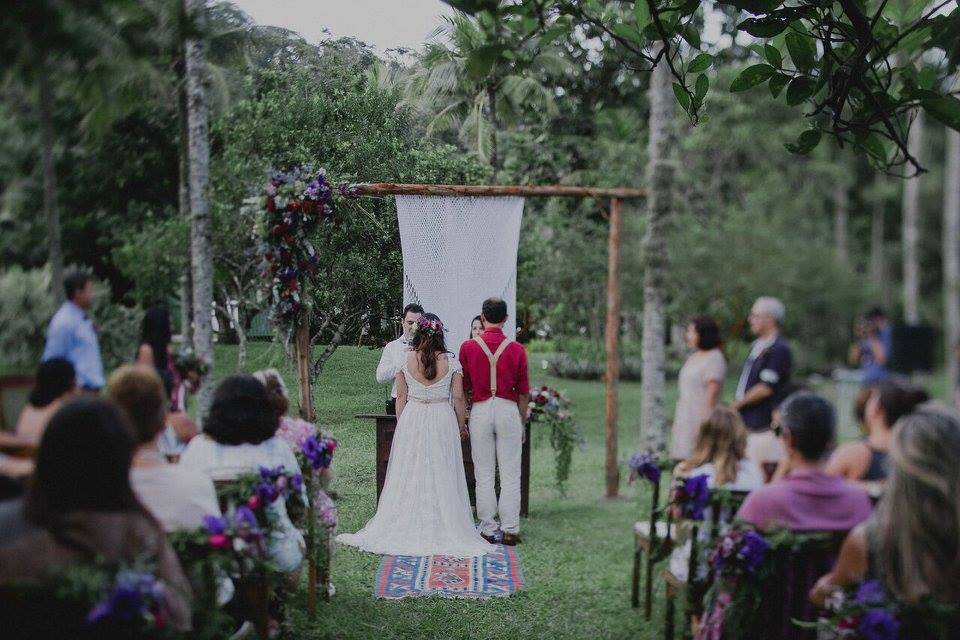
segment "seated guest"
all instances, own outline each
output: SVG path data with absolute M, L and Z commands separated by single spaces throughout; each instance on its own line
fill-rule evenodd
M 929 400 L 926 392 L 904 380 L 888 377 L 873 387 L 864 407 L 863 423 L 866 430 L 866 437 L 860 441 L 848 443 L 838 448 L 831 457 L 826 468 L 827 473 L 840 476 L 851 480 L 867 482 L 884 480 L 887 476 L 887 459 L 893 426 L 900 418 L 910 413 L 918 405 Z
M 746 457 L 747 431 L 739 412 L 725 406 L 717 406 L 711 413 L 708 419 L 701 424 L 696 435 L 691 457 L 679 464 L 674 474 L 689 477 L 707 474 L 709 486 L 735 490 L 750 491 L 763 485 L 762 473 L 755 463 Z
M 279 422 L 276 435 L 287 443 L 296 454 L 303 442 L 311 435 L 315 435 L 317 430 L 314 425 L 298 417 L 286 415 L 289 409 L 289 398 L 286 385 L 280 373 L 274 368 L 254 372 L 252 376 L 264 385 L 269 399 Z
M 708 419 L 701 424 L 695 438 L 692 457 L 678 465 L 674 472 L 674 477 L 688 477 L 707 475 L 709 487 L 741 491 L 751 491 L 764 485 L 763 476 L 756 463 L 746 457 L 747 432 L 739 412 L 722 405 L 715 408 Z M 687 540 L 673 550 L 670 560 L 670 571 L 683 581 L 687 578 L 691 543 Z M 709 527 L 702 527 L 699 538 L 705 541 L 709 540 L 710 532 Z M 711 510 L 707 509 L 704 520 L 711 521 Z M 678 543 L 683 536 L 682 532 L 678 533 Z M 730 514 L 722 514 L 726 520 Z
M 822 578 L 811 591 L 811 600 L 820 606 L 833 590 L 854 585 L 868 579 L 878 579 L 888 593 L 903 603 L 911 605 L 928 596 L 938 602 L 956 605 L 960 600 L 960 464 L 960 414 L 944 406 L 927 404 L 897 421 L 891 437 L 889 449 L 890 468 L 884 495 L 871 519 L 853 530 L 845 541 L 834 569 Z M 903 628 L 899 638 L 928 637 Z
M 299 473 L 299 466 L 291 448 L 276 435 L 279 422 L 264 386 L 255 378 L 249 375 L 234 375 L 221 382 L 216 391 L 204 425 L 204 433 L 190 441 L 180 460 L 180 465 L 201 471 L 215 480 L 232 479 L 245 473 L 257 473 L 260 467 L 274 468 L 281 466 L 289 473 Z M 282 572 L 295 572 L 303 562 L 304 539 L 291 522 L 282 499 L 272 503 L 279 525 L 270 544 L 271 558 Z
M 755 491 L 748 496 L 738 513 L 739 518 L 764 530 L 778 525 L 794 531 L 847 531 L 870 517 L 870 501 L 862 490 L 841 478 L 827 474 L 824 470 L 826 456 L 835 438 L 836 418 L 833 406 L 819 395 L 809 392 L 798 392 L 789 397 L 780 408 L 780 423 L 783 441 L 789 460 L 789 471 L 785 477 Z
M 125 411 L 129 419 L 136 448 L 131 471 L 131 483 L 138 498 L 157 519 L 167 531 L 201 527 L 205 515 L 221 515 L 214 486 L 209 476 L 181 465 L 169 464 L 157 448 L 157 441 L 165 427 L 167 408 L 166 395 L 162 381 L 153 368 L 141 365 L 126 365 L 117 370 L 107 382 L 107 395 Z
M 130 563 L 145 558 L 156 562 L 155 575 L 166 583 L 165 616 L 174 629 L 185 630 L 190 628 L 190 589 L 179 563 L 160 526 L 140 504 L 134 494 L 129 481 L 133 445 L 125 415 L 107 400 L 92 397 L 75 400 L 65 405 L 52 417 L 40 444 L 35 473 L 26 498 L 0 504 L 0 584 L 40 583 L 49 576 L 49 571 L 71 565 L 89 564 L 97 560 Z
M 16 424 L 16 434 L 22 438 L 34 443 L 38 443 L 48 422 L 64 401 L 76 394 L 77 384 L 74 367 L 68 360 L 61 358 L 54 358 L 41 363 L 37 371 L 34 388 L 30 392 L 27 403 L 21 411 Z

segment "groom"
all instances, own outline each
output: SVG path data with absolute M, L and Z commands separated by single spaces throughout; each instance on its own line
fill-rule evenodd
M 520 543 L 519 526 L 521 499 L 521 457 L 525 422 L 529 397 L 529 387 L 526 351 L 522 346 L 504 335 L 502 327 L 507 319 L 507 305 L 501 298 L 490 298 L 483 303 L 481 317 L 484 329 L 481 335 L 466 342 L 461 347 L 459 356 L 463 369 L 463 386 L 472 397 L 469 427 L 476 485 L 476 503 L 481 535 L 491 543 L 499 541 L 510 546 Z M 500 472 L 500 497 L 498 506 L 494 485 L 497 466 Z M 498 528 L 497 514 L 501 520 Z

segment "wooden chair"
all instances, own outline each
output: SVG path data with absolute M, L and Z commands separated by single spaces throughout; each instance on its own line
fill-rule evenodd
M 793 621 L 816 621 L 818 611 L 808 599 L 809 591 L 819 578 L 831 570 L 839 553 L 840 548 L 847 535 L 847 531 L 804 532 L 805 540 L 792 549 L 782 550 L 774 555 L 774 568 L 764 589 L 757 617 L 749 640 L 814 640 L 817 636 L 815 631 L 798 627 Z
M 639 609 L 641 568 L 646 564 L 644 584 L 644 616 L 648 621 L 652 615 L 652 593 L 654 565 L 669 554 L 672 547 L 670 520 L 659 521 L 659 506 L 660 484 L 653 485 L 648 520 L 645 522 L 641 521 L 634 524 L 635 551 L 631 585 L 631 606 Z M 682 461 L 675 459 L 669 461 L 669 470 L 674 469 Z M 646 554 L 646 563 L 642 561 Z
M 238 576 L 234 576 L 238 600 L 241 606 L 241 614 L 253 624 L 259 637 L 263 640 L 269 640 L 271 626 L 270 603 L 271 599 L 270 576 L 259 572 L 252 574 L 243 572 L 242 566 Z M 233 510 L 243 499 L 239 491 L 239 486 L 236 480 L 230 479 L 217 479 L 214 483 L 222 512 L 226 514 Z
M 687 564 L 687 577 L 678 576 L 668 568 L 663 571 L 666 592 L 664 634 L 666 640 L 671 640 L 675 637 L 677 600 L 681 595 L 686 594 L 687 605 L 686 616 L 699 615 L 702 610 L 702 601 L 708 583 L 696 579 L 698 572 L 702 550 L 709 547 L 719 537 L 723 527 L 733 521 L 739 508 L 749 492 L 720 489 L 711 490 L 709 505 L 709 521 L 689 521 L 690 553 Z M 706 541 L 701 540 L 701 532 L 706 529 L 708 533 Z

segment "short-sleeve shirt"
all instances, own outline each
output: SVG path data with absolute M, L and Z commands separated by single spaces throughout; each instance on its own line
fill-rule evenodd
M 131 468 L 131 484 L 137 496 L 143 504 L 160 523 L 166 531 L 197 528 L 202 526 L 204 516 L 211 515 L 220 516 L 220 509 L 215 489 L 210 477 L 198 471 L 178 465 L 160 465 L 155 467 Z
M 515 402 L 519 400 L 519 396 L 529 394 L 528 364 L 526 352 L 523 346 L 514 341 L 507 346 L 497 362 L 497 397 Z M 472 394 L 472 403 L 484 402 L 492 397 L 490 385 L 490 365 L 488 357 L 474 340 L 468 340 L 461 346 L 459 360 L 463 370 L 463 379 L 464 389 Z M 500 328 L 488 328 L 479 336 L 494 354 L 506 337 Z
M 768 429 L 771 423 L 773 410 L 782 401 L 791 378 L 793 365 L 792 353 L 786 341 L 778 335 L 768 346 L 758 340 L 744 366 L 737 392 L 737 399 L 741 398 L 753 387 L 761 383 L 766 384 L 773 389 L 773 394 L 758 403 L 741 408 L 740 412 L 748 430 L 756 432 Z
M 79 385 L 96 391 L 104 386 L 104 373 L 97 334 L 92 321 L 85 311 L 72 302 L 67 300 L 57 311 L 52 318 L 48 327 L 45 347 L 42 357 L 43 361 L 55 358 L 64 358 L 73 364 Z
M 726 361 L 720 349 L 712 349 L 708 351 L 694 353 L 688 358 L 679 373 L 679 393 L 674 418 L 671 443 L 671 457 L 678 459 L 686 459 L 691 455 L 697 432 L 701 423 L 708 417 L 711 408 L 707 403 L 707 387 L 710 382 L 718 382 L 722 385 L 726 371 Z
M 840 477 L 829 475 L 818 469 L 800 469 L 792 472 L 781 480 L 753 491 L 744 502 L 738 514 L 739 518 L 762 529 L 768 529 L 775 526 L 782 526 L 792 531 L 847 531 L 869 518 L 872 512 L 869 499 L 863 490 Z

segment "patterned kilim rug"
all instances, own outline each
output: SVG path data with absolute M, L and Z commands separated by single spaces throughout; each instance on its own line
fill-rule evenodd
M 383 556 L 376 577 L 374 597 L 381 599 L 401 599 L 409 597 L 434 597 L 480 599 L 509 596 L 525 588 L 520 559 L 514 547 L 498 545 L 495 551 L 479 557 L 463 558 L 448 556 Z

